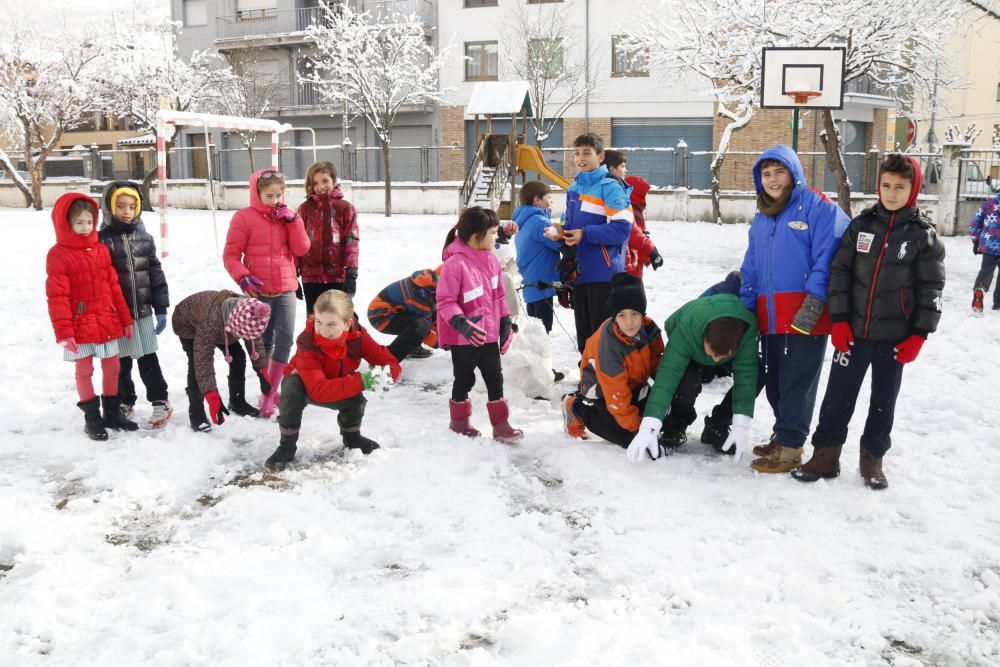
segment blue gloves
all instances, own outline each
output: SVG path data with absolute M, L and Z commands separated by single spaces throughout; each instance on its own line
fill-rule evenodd
M 166 313 L 156 313 L 156 321 L 155 334 L 160 335 L 165 329 L 167 325 L 167 317 Z

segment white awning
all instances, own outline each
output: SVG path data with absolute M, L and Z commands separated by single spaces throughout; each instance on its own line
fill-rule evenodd
M 513 116 L 520 114 L 523 108 L 531 117 L 532 109 L 528 83 L 523 81 L 514 81 L 510 82 L 479 82 L 474 85 L 469 101 L 465 108 L 465 115 L 485 114 Z

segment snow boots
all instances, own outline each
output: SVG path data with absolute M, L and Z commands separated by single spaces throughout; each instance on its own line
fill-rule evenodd
M 523 431 L 511 427 L 509 423 L 509 410 L 508 405 L 505 399 L 502 398 L 495 401 L 491 401 L 487 403 L 487 409 L 493 429 L 492 435 L 493 439 L 501 442 L 510 444 L 515 443 L 523 438 Z
M 478 437 L 481 433 L 471 425 L 470 421 L 472 410 L 472 406 L 470 398 L 460 402 L 449 400 L 450 416 L 449 428 L 454 432 L 470 437 Z
M 266 469 L 272 472 L 279 472 L 285 469 L 287 465 L 293 461 L 297 448 L 297 442 L 299 435 L 299 429 L 287 429 L 280 426 L 280 433 L 279 446 L 266 461 L 264 465 Z
M 287 363 L 275 361 L 272 359 L 269 363 L 266 376 L 271 384 L 270 391 L 265 394 L 262 398 L 259 410 L 261 415 L 268 418 L 272 416 L 277 406 L 280 399 L 280 386 Z
M 860 452 L 859 470 L 864 482 L 865 486 L 874 490 L 882 490 L 888 488 L 888 482 L 882 469 L 882 458 L 873 456 L 861 445 Z
M 139 429 L 139 425 L 123 416 L 120 408 L 121 404 L 118 396 L 101 396 L 101 401 L 103 408 L 103 417 L 104 427 L 107 429 L 127 431 L 135 431 Z
M 795 479 L 802 482 L 814 482 L 820 479 L 829 479 L 836 478 L 840 473 L 839 460 L 843 446 L 834 446 L 832 447 L 815 447 L 812 456 L 808 462 L 801 467 L 791 471 L 791 476 Z
M 157 400 L 152 402 L 153 411 L 147 422 L 147 428 L 159 428 L 166 425 L 173 413 L 173 408 L 168 400 Z M 123 404 L 122 408 L 126 407 Z
M 90 400 L 76 403 L 83 412 L 85 417 L 85 432 L 91 440 L 105 441 L 109 438 L 101 415 L 99 398 L 95 397 Z
M 211 424 L 205 410 L 203 395 L 198 389 L 193 389 L 189 387 L 186 391 L 189 401 L 189 419 L 192 430 L 199 432 L 207 432 L 211 430 Z
M 978 287 L 974 291 L 974 295 L 972 303 L 972 308 L 975 313 L 983 313 L 984 291 Z
M 730 424 L 723 424 L 713 420 L 710 416 L 706 416 L 704 420 L 705 426 L 700 438 L 701 442 L 712 446 L 721 453 L 725 453 L 722 448 L 729 434 Z
M 785 473 L 801 466 L 802 447 L 791 447 L 773 443 L 769 454 L 754 460 L 750 466 L 752 470 L 763 473 Z
M 753 454 L 758 457 L 769 457 L 779 445 L 774 443 L 775 434 L 772 433 L 768 441 L 765 445 L 759 445 L 754 447 L 752 451 Z
M 375 450 L 379 449 L 380 445 L 376 442 L 360 434 L 360 430 L 355 431 L 342 432 L 343 441 L 345 448 L 360 450 L 365 457 L 370 454 Z
M 669 428 L 661 430 L 658 436 L 658 442 L 661 447 L 670 450 L 677 449 L 687 442 L 686 428 Z
M 574 438 L 581 439 L 587 439 L 586 425 L 573 411 L 573 406 L 577 398 L 576 394 L 570 393 L 563 397 L 562 410 L 565 431 L 568 435 Z
M 228 382 L 229 394 L 229 399 L 228 408 L 233 414 L 244 417 L 260 417 L 260 411 L 245 401 L 245 378 L 230 377 Z

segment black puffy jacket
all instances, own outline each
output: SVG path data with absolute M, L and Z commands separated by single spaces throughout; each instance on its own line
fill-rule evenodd
M 165 313 L 169 305 L 168 285 L 157 254 L 154 239 L 145 229 L 139 216 L 126 224 L 115 218 L 110 208 L 111 196 L 115 189 L 128 186 L 139 192 L 139 185 L 124 181 L 110 183 L 106 188 L 101 201 L 103 220 L 98 237 L 109 249 L 113 264 L 118 274 L 120 286 L 131 311 L 133 318 L 137 320 L 153 313 Z M 137 213 L 141 212 L 141 202 L 138 202 Z
M 914 206 L 890 213 L 879 203 L 863 212 L 853 220 L 844 234 L 831 266 L 828 306 L 832 320 L 849 322 L 855 337 L 888 342 L 899 342 L 914 334 L 924 337 L 935 330 L 941 315 L 941 297 L 945 279 L 944 257 L 946 251 L 930 222 L 923 218 Z

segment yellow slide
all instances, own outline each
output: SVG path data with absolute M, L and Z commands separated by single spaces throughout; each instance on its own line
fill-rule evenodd
M 540 174 L 563 189 L 568 189 L 570 182 L 559 174 L 553 171 L 547 164 L 539 147 L 522 144 L 518 144 L 516 148 L 516 162 L 515 167 L 518 172 L 532 171 Z

